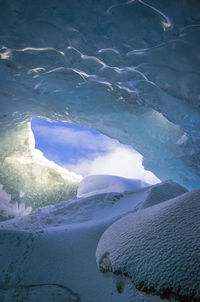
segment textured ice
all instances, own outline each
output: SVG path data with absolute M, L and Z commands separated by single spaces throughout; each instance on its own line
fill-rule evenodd
M 55 175 L 62 188 L 62 194 L 56 190 L 50 193 L 49 199 L 38 187 L 35 172 L 38 168 L 30 154 L 30 147 L 27 143 L 28 135 L 28 124 L 33 116 L 47 118 L 54 121 L 72 122 L 92 127 L 123 143 L 131 145 L 144 156 L 144 168 L 153 171 L 161 180 L 172 179 L 189 188 L 197 188 L 200 182 L 199 167 L 200 133 L 199 94 L 199 53 L 200 3 L 196 0 L 169 1 L 147 0 L 123 1 L 119 0 L 83 1 L 59 0 L 30 1 L 19 0 L 13 1 L 1 0 L 0 23 L 0 128 L 0 182 L 11 197 L 12 202 L 23 202 L 39 199 L 45 204 L 60 200 L 76 194 L 75 189 L 71 193 L 65 192 L 64 187 L 70 187 L 71 180 L 66 180 L 64 184 L 56 172 L 52 172 L 46 187 L 50 190 Z M 34 171 L 31 181 L 26 178 L 29 170 Z M 26 200 L 18 198 L 21 191 L 25 192 Z M 24 164 L 16 163 L 16 158 L 23 158 Z M 26 157 L 32 164 L 27 164 Z
M 144 300 L 130 284 L 126 286 L 123 293 L 119 294 L 110 278 L 104 278 L 98 270 L 95 259 L 95 253 L 98 242 L 104 231 L 116 220 L 129 212 L 136 211 L 145 201 L 155 187 L 161 188 L 167 183 L 163 183 L 132 192 L 118 193 L 106 193 L 85 198 L 75 199 L 39 209 L 28 215 L 0 223 L 0 242 L 1 246 L 0 259 L 0 298 L 4 302 L 47 302 L 64 302 L 64 296 L 68 297 L 69 289 L 71 293 L 85 302 L 89 302 L 93 301 L 98 302 L 144 302 Z M 172 190 L 171 191 L 173 196 L 175 185 L 171 183 Z M 179 189 L 179 194 L 184 193 L 186 189 L 182 188 L 182 193 Z M 178 187 L 176 184 L 176 193 Z
M 103 193 L 116 192 L 121 193 L 119 192 L 138 190 L 147 186 L 149 186 L 147 183 L 138 179 L 132 179 L 124 178 L 119 176 L 107 175 L 91 175 L 84 178 L 79 185 L 77 193 L 77 197 L 85 197 Z
M 88 126 L 133 147 L 144 156 L 144 168 L 154 172 L 161 180 L 172 179 L 190 189 L 200 187 L 200 109 L 199 105 L 200 21 L 200 2 L 196 0 L 169 1 L 149 0 L 122 1 L 118 0 L 82 0 L 78 1 L 64 0 L 34 0 L 0 0 L 0 174 L 1 194 L 4 217 L 13 215 L 13 209 L 26 211 L 28 207 L 36 208 L 75 197 L 81 178 L 46 160 L 39 151 L 35 149 L 30 123 L 32 117 L 42 117 L 52 121 L 60 121 Z M 100 194 L 94 197 L 75 199 L 36 211 L 32 214 L 1 223 L 0 282 L 0 299 L 4 302 L 33 302 L 46 299 L 50 301 L 79 300 L 86 302 L 122 302 L 142 301 L 129 283 L 121 295 L 116 291 L 110 279 L 104 279 L 97 270 L 94 255 L 99 238 L 110 224 L 130 211 L 139 211 L 119 221 L 104 233 L 99 246 L 103 245 L 102 253 L 113 248 L 113 253 L 102 258 L 108 263 L 122 269 L 121 259 L 125 259 L 124 270 L 131 268 L 131 279 L 138 289 L 166 296 L 166 291 L 189 297 L 194 293 L 199 298 L 197 283 L 199 279 L 199 225 L 197 191 L 169 201 L 171 189 L 166 184 L 167 192 L 162 193 L 148 187 L 136 192 Z M 122 291 L 124 281 L 116 279 L 118 291 Z M 122 231 L 131 236 L 122 237 L 128 245 L 120 245 Z M 124 253 L 113 262 L 114 253 Z M 173 187 L 173 195 L 183 191 Z M 111 238 L 103 241 L 112 229 Z M 152 206 L 160 201 L 165 201 L 160 204 Z M 118 227 L 118 234 L 113 230 Z M 124 256 L 130 253 L 129 259 Z M 133 257 L 134 252 L 139 254 Z
M 10 203 L 11 197 L 10 195 L 6 193 L 3 189 L 3 187 L 0 183 L 0 221 L 5 220 L 8 218 L 12 218 L 18 216 L 29 214 L 32 210 L 32 207 L 29 207 L 25 208 L 25 205 L 22 203 L 18 204 L 17 202 L 14 204 Z M 22 192 L 21 196 L 23 194 Z
M 134 286 L 139 290 L 147 294 L 150 294 L 149 299 L 154 295 L 167 299 L 174 299 L 178 301 L 200 301 L 200 240 L 199 236 L 200 232 L 200 189 L 198 189 L 159 204 L 126 216 L 122 218 L 109 227 L 102 236 L 99 242 L 96 253 L 97 261 L 99 267 L 102 272 L 113 272 L 113 274 L 125 276 L 130 279 Z
M 7 184 L 2 186 L 5 193 L 3 194 L 7 196 L 7 209 L 3 211 L 2 216 L 6 217 L 8 216 L 12 217 L 17 216 L 26 212 L 25 207 L 29 210 L 49 204 L 55 204 L 62 200 L 76 196 L 78 185 L 82 178 L 81 176 L 74 174 L 59 166 L 53 162 L 48 160 L 43 156 L 42 152 L 34 148 L 35 144 L 34 137 L 29 124 L 20 126 L 20 138 L 14 135 L 5 139 L 13 141 L 12 152 L 4 154 L 5 157 L 3 162 L 1 163 L 2 173 L 0 177 L 3 183 Z M 0 209 L 5 203 L 5 198 L 0 195 L 1 202 Z M 21 149 L 19 152 L 18 148 L 21 143 Z M 9 209 L 13 209 L 12 214 Z M 9 195 L 6 191 L 10 193 Z

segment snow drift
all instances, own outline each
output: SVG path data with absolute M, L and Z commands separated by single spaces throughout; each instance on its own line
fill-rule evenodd
M 108 175 L 91 175 L 86 177 L 80 182 L 77 193 L 77 197 L 85 197 L 89 196 L 103 193 L 116 192 L 120 193 L 121 192 L 133 190 L 138 190 L 147 186 L 148 186 L 148 184 L 138 179 L 129 179 L 118 176 Z
M 98 270 L 95 259 L 95 253 L 98 242 L 101 236 L 108 227 L 119 218 L 130 212 L 138 210 L 152 194 L 153 190 L 157 187 L 157 193 L 160 192 L 157 196 L 163 200 L 165 195 L 162 186 L 167 187 L 172 196 L 185 193 L 186 189 L 172 182 L 165 182 L 160 184 L 144 188 L 137 191 L 128 191 L 124 193 L 106 193 L 83 198 L 75 199 L 39 209 L 28 215 L 0 223 L 0 240 L 1 244 L 0 263 L 0 299 L 4 302 L 36 302 L 47 302 L 69 301 L 100 302 L 145 302 L 139 294 L 130 284 L 126 287 L 123 293 L 119 294 L 110 278 L 104 278 Z
M 116 275 L 128 278 L 137 289 L 146 294 L 144 298 L 150 301 L 152 294 L 155 300 L 157 295 L 162 299 L 181 301 L 191 301 L 196 302 L 200 300 L 200 289 L 199 285 L 200 273 L 200 241 L 199 237 L 200 231 L 200 189 L 183 194 L 183 195 L 129 215 L 122 218 L 109 227 L 102 236 L 99 242 L 96 253 L 97 261 L 101 272 L 111 272 Z

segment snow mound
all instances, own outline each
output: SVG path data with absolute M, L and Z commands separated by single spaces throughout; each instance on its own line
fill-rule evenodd
M 140 208 L 141 209 L 143 209 L 157 204 L 170 199 L 174 198 L 187 192 L 188 192 L 188 190 L 182 186 L 177 183 L 172 181 L 173 180 L 168 180 L 164 182 L 162 182 L 160 183 L 155 186 L 151 186 L 147 196 L 145 200 L 143 202 Z
M 110 226 L 103 234 L 99 242 L 96 253 L 96 258 L 100 271 L 104 273 L 110 271 L 115 275 L 120 276 L 126 276 L 133 284 L 137 289 L 146 294 L 147 300 L 152 299 L 152 295 L 165 299 L 179 301 L 200 301 L 200 241 L 199 237 L 200 231 L 200 188 L 170 200 L 126 216 L 122 218 Z
M 45 301 L 51 302 L 54 296 L 54 302 L 63 301 L 68 298 L 68 289 L 75 295 L 74 300 L 70 297 L 72 302 L 80 297 L 81 301 L 88 302 L 94 301 L 97 302 L 130 302 L 134 301 L 141 302 L 145 300 L 139 295 L 138 291 L 133 288 L 131 283 L 127 285 L 123 292 L 119 294 L 122 286 L 120 281 L 116 290 L 115 286 L 110 278 L 104 278 L 97 268 L 95 260 L 95 251 L 100 238 L 104 231 L 115 221 L 128 213 L 135 211 L 141 208 L 153 190 L 158 187 L 160 191 L 166 182 L 159 184 L 136 191 L 130 191 L 122 193 L 106 193 L 83 198 L 75 199 L 68 201 L 64 201 L 59 204 L 48 206 L 44 208 L 38 209 L 28 215 L 0 223 L 0 240 L 1 244 L 0 263 L 0 282 L 2 286 L 0 290 L 0 301 L 26 302 Z M 169 183 L 168 190 L 173 193 L 173 183 Z
M 96 224 L 100 221 L 109 221 L 111 223 L 130 212 L 136 211 L 154 204 L 158 203 L 185 193 L 187 190 L 183 187 L 169 180 L 164 182 L 135 191 L 129 191 L 121 193 L 104 193 L 91 196 L 68 200 L 55 205 L 50 205 L 36 210 L 29 215 L 7 221 L 1 224 L 0 223 L 0 228 L 19 229 L 29 231 L 45 229 L 56 227 L 56 228 L 65 225 L 71 225 L 83 223 L 87 224 L 90 223 Z
M 85 197 L 103 193 L 116 192 L 121 193 L 119 192 L 131 191 L 135 190 L 135 191 L 143 188 L 149 186 L 147 183 L 138 179 L 132 179 L 124 178 L 119 176 L 107 175 L 91 175 L 84 178 L 79 185 L 77 195 L 77 197 Z

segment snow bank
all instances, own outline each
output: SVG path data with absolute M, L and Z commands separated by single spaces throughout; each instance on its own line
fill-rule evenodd
M 182 186 L 171 180 L 169 180 L 158 184 L 155 186 L 151 186 L 147 197 L 142 203 L 140 207 L 140 209 L 143 209 L 157 204 L 162 202 L 173 198 L 182 194 L 187 193 L 185 192 L 189 191 Z
M 199 237 L 200 231 L 200 189 L 183 194 L 180 196 L 170 200 L 126 216 L 117 221 L 106 230 L 99 242 L 96 253 L 96 258 L 101 272 L 106 272 L 110 271 L 119 276 L 126 276 L 138 290 L 147 294 L 147 298 L 150 302 L 153 294 L 163 299 L 174 299 L 178 301 L 200 301 L 200 287 L 199 283 L 200 277 L 200 241 Z
M 103 193 L 116 192 L 121 193 L 119 192 L 138 190 L 147 186 L 149 185 L 145 182 L 138 179 L 132 179 L 124 178 L 119 176 L 107 175 L 91 175 L 84 178 L 79 185 L 77 195 L 77 197 L 83 197 L 90 196 Z
M 58 204 L 39 209 L 29 215 L 6 221 L 0 224 L 0 240 L 1 244 L 0 263 L 0 299 L 4 302 L 47 302 L 73 301 L 96 302 L 144 302 L 144 300 L 132 286 L 132 284 L 128 284 L 123 293 L 119 294 L 120 290 L 120 284 L 117 291 L 113 282 L 110 278 L 104 278 L 97 268 L 95 257 L 96 248 L 99 240 L 103 233 L 111 224 L 124 215 L 140 208 L 152 191 L 156 186 L 147 187 L 135 192 L 115 193 L 106 193 L 83 198 L 75 199 Z M 162 184 L 158 186 L 162 189 Z
M 135 211 L 166 200 L 175 197 L 184 193 L 187 191 L 185 188 L 169 180 L 152 186 L 146 187 L 137 191 L 128 191 L 121 193 L 106 193 L 64 201 L 56 205 L 52 205 L 37 209 L 29 215 L 24 216 L 19 219 L 13 219 L 0 224 L 0 228 L 8 228 L 24 230 L 36 231 L 49 228 L 62 226 L 63 225 L 70 225 L 86 223 L 91 223 L 96 224 L 100 221 L 113 221 L 130 212 Z

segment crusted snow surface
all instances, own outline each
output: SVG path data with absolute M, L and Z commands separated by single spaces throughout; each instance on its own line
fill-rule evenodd
M 154 205 L 173 198 L 187 192 L 187 190 L 182 186 L 176 183 L 171 180 L 167 180 L 169 181 L 166 181 L 156 185 L 157 186 L 152 186 L 150 191 L 146 199 L 142 203 L 140 206 L 140 209 L 143 209 Z
M 170 200 L 126 216 L 117 221 L 106 230 L 99 242 L 96 253 L 96 257 L 99 267 L 102 272 L 111 271 L 115 274 L 124 275 L 129 278 L 135 287 L 139 290 L 147 294 L 156 295 L 162 298 L 169 299 L 171 298 L 180 301 L 200 301 L 200 236 L 200 188 Z
M 75 198 L 71 200 L 65 201 L 55 205 L 50 205 L 36 210 L 29 215 L 25 215 L 19 219 L 18 218 L 7 221 L 0 225 L 0 229 L 3 228 L 27 230 L 40 230 L 44 228 L 58 227 L 64 225 L 68 225 L 92 222 L 94 225 L 98 221 L 113 221 L 129 212 L 138 210 L 139 209 L 150 206 L 152 204 L 158 203 L 182 194 L 186 192 L 186 189 L 170 180 L 151 186 L 149 186 L 139 190 L 128 191 L 120 193 L 111 192 L 109 193 L 104 193 L 86 197 L 79 198 Z
M 29 285 L 19 286 L 19 288 L 17 289 L 10 290 L 9 292 L 5 290 L 4 291 L 0 291 L 0 301 L 7 302 L 22 302 L 26 301 L 31 302 L 56 302 L 54 301 L 63 302 L 80 302 L 81 300 L 79 296 L 66 286 L 64 286 L 57 284 L 31 284 Z
M 0 243 L 1 247 L 0 258 L 0 301 L 7 302 L 47 302 L 56 302 L 65 301 L 63 297 L 65 291 L 69 291 L 75 295 L 75 298 L 80 297 L 81 301 L 88 302 L 131 302 L 135 301 L 140 302 L 144 302 L 144 300 L 132 286 L 132 284 L 127 284 L 122 294 L 121 291 L 123 284 L 120 279 L 118 283 L 118 288 L 117 290 L 111 278 L 104 278 L 97 268 L 95 257 L 96 248 L 99 240 L 104 231 L 115 221 L 120 217 L 131 211 L 136 211 L 148 197 L 152 189 L 157 186 L 162 187 L 162 183 L 153 186 L 144 188 L 138 191 L 131 191 L 123 193 L 106 193 L 84 198 L 75 199 L 55 205 L 45 207 L 25 216 L 0 223 Z M 47 291 L 48 295 L 44 298 Z
M 134 190 L 138 190 L 145 187 L 150 186 L 147 183 L 139 179 L 130 179 L 118 176 L 110 175 L 91 175 L 84 178 L 79 185 L 77 195 L 77 197 L 84 197 L 103 193 L 116 192 L 120 193 L 121 192 Z
M 142 297 L 144 298 L 146 302 L 170 302 L 168 301 L 172 302 L 176 302 L 177 301 L 173 298 L 167 299 L 160 298 L 159 296 L 156 296 L 152 294 L 145 294 L 144 292 L 140 292 Z M 184 302 L 186 302 L 185 300 Z
M 47 206 L 43 208 L 38 209 L 34 212 L 19 219 L 13 219 L 0 224 L 0 229 L 3 228 L 27 230 L 39 230 L 66 225 L 70 225 L 91 222 L 95 224 L 101 221 L 112 221 L 131 211 L 136 210 L 141 203 L 145 200 L 149 193 L 149 190 L 142 190 L 137 192 L 115 193 L 106 193 L 88 197 L 85 198 L 73 199 L 69 201 L 64 201 L 56 205 Z

